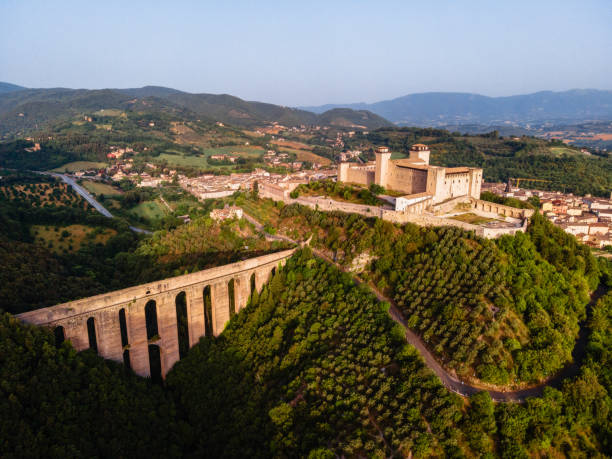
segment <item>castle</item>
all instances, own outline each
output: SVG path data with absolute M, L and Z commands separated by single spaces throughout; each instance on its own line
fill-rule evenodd
M 392 160 L 391 153 L 387 147 L 378 147 L 375 152 L 376 158 L 375 162 L 362 165 L 351 163 L 340 163 L 338 169 L 338 181 L 366 185 L 377 184 L 387 189 L 407 194 L 396 199 L 395 210 L 413 213 L 419 213 L 431 206 L 450 199 L 464 196 L 479 199 L 482 181 L 482 168 L 458 167 L 449 168 L 429 165 L 430 151 L 426 145 L 416 144 L 411 147 L 409 158 Z

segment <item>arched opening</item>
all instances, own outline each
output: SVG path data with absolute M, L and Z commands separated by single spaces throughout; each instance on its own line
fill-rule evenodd
M 179 360 L 186 356 L 189 349 L 189 342 L 188 319 L 186 297 L 186 292 L 180 292 L 176 297 L 175 302 L 176 306 L 177 328 L 179 347 Z
M 129 369 L 131 369 L 131 365 L 129 353 L 129 349 L 125 349 L 123 352 L 123 362 L 125 367 Z
M 228 282 L 228 292 L 229 302 L 230 318 L 234 316 L 236 314 L 235 303 L 235 282 L 233 278 Z
M 89 347 L 95 351 L 97 353 L 98 351 L 96 333 L 95 325 L 95 321 L 94 317 L 90 317 L 87 321 L 87 327 L 89 343 Z
M 255 293 L 256 288 L 255 273 L 252 273 L 250 277 L 250 295 L 253 295 L 254 291 Z
M 126 316 L 125 309 L 122 308 L 119 312 L 120 333 L 121 339 L 121 343 L 122 347 L 124 347 L 128 345 L 128 336 L 127 329 Z
M 275 276 L 276 272 L 276 267 L 273 267 L 271 270 L 271 277 Z
M 203 291 L 203 305 L 204 309 L 205 329 L 205 336 L 211 336 L 213 333 L 212 310 L 212 305 L 211 288 L 210 286 L 206 286 Z
M 162 382 L 161 365 L 161 355 L 159 346 L 153 344 L 149 344 L 148 347 L 149 359 L 150 373 L 152 381 L 157 382 Z
M 147 335 L 147 339 L 149 340 L 157 336 L 158 336 L 158 328 L 156 307 L 156 303 L 154 300 L 150 300 L 145 306 L 145 312 Z
M 65 334 L 64 327 L 62 326 L 56 326 L 53 331 L 54 333 L 55 340 L 55 344 L 58 348 L 65 340 Z

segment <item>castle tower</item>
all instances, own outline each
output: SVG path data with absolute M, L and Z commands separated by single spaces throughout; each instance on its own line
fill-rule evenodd
M 338 166 L 337 181 L 342 182 L 348 182 L 348 173 L 349 163 L 347 162 L 340 162 Z
M 482 182 L 482 169 L 476 168 L 471 168 L 469 173 L 470 181 L 470 186 L 469 195 L 476 199 L 480 199 L 481 190 Z
M 375 181 L 376 184 L 386 188 L 387 186 L 389 167 L 389 162 L 391 155 L 391 153 L 387 147 L 377 147 L 375 153 L 376 158 Z
M 414 144 L 411 148 L 409 154 L 410 154 L 409 159 L 414 162 L 423 163 L 429 166 L 430 155 L 430 151 L 428 146 L 423 144 Z

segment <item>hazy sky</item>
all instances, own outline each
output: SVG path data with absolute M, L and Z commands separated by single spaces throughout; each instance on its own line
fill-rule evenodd
M 326 103 L 371 102 L 416 92 L 437 91 L 475 92 L 492 96 L 575 88 L 612 89 L 612 0 L 529 0 L 313 1 L 171 1 L 103 0 L 55 1 L 0 0 L 0 80 L 31 87 L 66 87 L 91 88 L 163 85 L 191 92 L 228 93 L 247 99 L 290 105 L 313 105 Z

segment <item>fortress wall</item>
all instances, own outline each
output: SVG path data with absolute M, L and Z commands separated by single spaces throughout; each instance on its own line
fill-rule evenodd
M 391 161 L 387 176 L 387 187 L 390 189 L 400 191 L 409 194 L 415 194 L 425 192 L 427 188 L 427 179 L 428 175 L 427 170 L 407 168 L 395 166 Z
M 433 209 L 436 214 L 444 214 L 449 213 L 455 210 L 456 206 L 462 204 L 466 204 L 473 208 L 472 199 L 468 196 L 461 196 L 456 198 L 450 199 L 435 205 Z
M 349 167 L 346 171 L 346 182 L 359 184 L 364 185 L 369 187 L 373 183 L 375 182 L 375 169 L 371 166 L 364 166 L 362 167 Z
M 122 362 L 124 350 L 128 350 L 130 366 L 135 373 L 144 376 L 150 376 L 149 355 L 149 344 L 159 346 L 162 376 L 166 375 L 179 358 L 179 342 L 176 309 L 176 297 L 184 291 L 186 298 L 189 346 L 193 346 L 205 334 L 203 290 L 207 286 L 211 287 L 213 332 L 215 336 L 221 333 L 230 318 L 230 304 L 228 284 L 234 278 L 234 299 L 236 313 L 244 308 L 251 293 L 251 276 L 255 277 L 255 286 L 259 291 L 276 268 L 283 265 L 296 249 L 292 249 L 198 272 L 95 296 L 21 314 L 15 317 L 30 324 L 54 327 L 63 326 L 65 339 L 70 340 L 77 351 L 90 348 L 87 321 L 93 319 L 98 352 L 104 358 Z M 158 334 L 150 340 L 147 335 L 146 304 L 155 301 Z M 127 347 L 123 345 L 121 335 L 120 312 L 125 309 L 127 340 Z
M 519 227 L 511 228 L 486 228 L 488 227 L 483 228 L 483 236 L 487 238 L 492 239 L 500 237 L 504 235 L 514 235 L 519 232 L 525 232 L 527 228 L 527 220 L 525 220 L 523 224 Z
M 298 203 L 314 209 L 325 211 L 340 211 L 350 213 L 355 213 L 363 215 L 367 217 L 380 217 L 381 213 L 381 208 L 376 206 L 371 206 L 337 201 L 326 198 L 301 197 L 296 199 L 289 199 L 287 203 Z
M 393 211 L 384 210 L 382 217 L 383 219 L 394 223 L 398 223 L 402 224 L 407 223 L 411 223 L 423 226 L 452 226 L 461 228 L 468 231 L 473 231 L 479 235 L 483 235 L 482 227 L 455 220 L 447 219 L 430 215 L 419 215 Z
M 374 206 L 369 206 L 335 201 L 328 198 L 303 197 L 295 199 L 285 198 L 281 200 L 288 204 L 297 203 L 323 211 L 340 211 L 350 213 L 355 213 L 369 217 L 377 217 L 391 222 L 400 224 L 411 223 L 423 226 L 454 226 L 469 231 L 473 231 L 478 235 L 484 237 L 498 237 L 503 234 L 514 234 L 518 231 L 525 231 L 526 223 L 522 227 L 508 228 L 489 228 L 423 213 L 431 204 L 431 200 L 423 201 L 407 207 L 404 211 L 396 211 Z M 474 199 L 467 196 L 462 196 L 436 206 L 436 210 L 453 209 L 460 203 L 468 203 L 475 208 Z M 511 211 L 525 211 L 525 209 L 518 209 L 505 206 L 500 206 Z M 533 212 L 525 212 L 530 216 Z
M 444 179 L 443 185 L 443 189 L 439 190 L 439 196 L 443 199 L 451 198 L 455 196 L 468 196 L 470 192 L 470 180 L 469 173 L 460 173 L 456 174 L 447 174 Z
M 281 187 L 280 186 L 265 182 L 259 183 L 259 190 L 258 192 L 260 197 L 265 198 L 270 198 L 276 200 L 282 200 L 288 196 L 289 192 Z
M 521 209 L 478 199 L 472 199 L 472 207 L 481 211 L 504 216 L 520 219 L 530 218 L 535 211 L 532 209 Z

